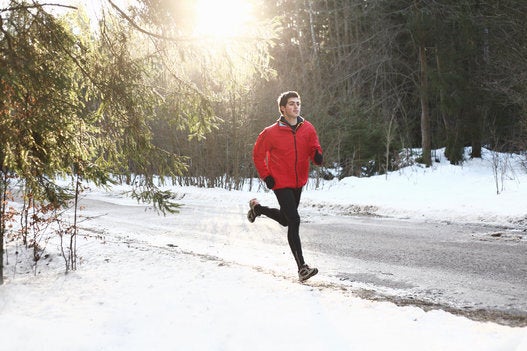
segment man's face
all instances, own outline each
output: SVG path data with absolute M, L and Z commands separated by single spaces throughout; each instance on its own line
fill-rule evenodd
M 301 103 L 299 98 L 295 97 L 292 97 L 287 100 L 286 106 L 281 106 L 281 110 L 284 117 L 295 118 L 299 116 L 300 114 L 300 109 Z

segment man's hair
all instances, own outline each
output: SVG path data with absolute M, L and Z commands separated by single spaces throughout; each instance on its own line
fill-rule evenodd
M 280 107 L 283 106 L 285 107 L 286 106 L 289 99 L 294 97 L 295 98 L 299 98 L 300 100 L 300 95 L 295 91 L 286 91 L 288 92 L 284 92 L 277 98 L 279 112 L 282 113 Z

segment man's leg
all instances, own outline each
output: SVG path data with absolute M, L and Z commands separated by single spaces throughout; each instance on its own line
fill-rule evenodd
M 283 226 L 288 226 L 288 222 L 286 218 L 282 212 L 279 209 L 267 207 L 260 204 L 256 204 L 254 207 L 254 211 L 256 215 L 257 216 L 264 215 L 276 221 L 282 225 Z
M 275 194 L 280 205 L 280 213 L 286 220 L 288 228 L 288 242 L 296 262 L 299 269 L 305 264 L 303 256 L 299 234 L 300 217 L 297 210 L 299 205 L 302 188 L 295 189 L 287 188 L 285 189 L 280 189 L 274 190 Z

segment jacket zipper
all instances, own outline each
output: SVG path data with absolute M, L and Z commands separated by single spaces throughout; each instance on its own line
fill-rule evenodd
M 295 170 L 296 188 L 298 188 L 299 181 L 298 178 L 298 152 L 297 147 L 296 134 L 298 129 L 301 125 L 304 122 L 300 122 L 302 123 L 297 124 L 293 130 L 292 128 L 293 137 L 294 141 L 295 157 L 295 161 L 294 166 Z

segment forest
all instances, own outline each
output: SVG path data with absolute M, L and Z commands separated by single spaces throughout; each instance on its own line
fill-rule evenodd
M 296 90 L 302 97 L 302 115 L 316 126 L 324 152 L 325 166 L 313 171 L 314 177 L 333 177 L 336 169 L 338 178 L 351 176 L 366 177 L 396 170 L 405 165 L 407 153 L 419 153 L 418 161 L 427 167 L 434 163 L 434 149 L 443 148 L 451 164 L 462 164 L 465 147 L 471 147 L 471 157 L 481 157 L 481 149 L 522 153 L 527 149 L 527 24 L 523 17 L 527 10 L 527 1 L 507 0 L 286 0 L 207 1 L 191 0 L 105 0 L 98 2 L 59 1 L 53 2 L 12 0 L 0 1 L 0 255 L 5 240 L 21 240 L 35 251 L 35 261 L 39 254 L 36 236 L 37 228 L 53 222 L 68 245 L 64 257 L 68 269 L 75 269 L 76 220 L 67 224 L 60 218 L 61 208 L 78 206 L 78 194 L 90 183 L 106 186 L 121 181 L 135 186 L 131 196 L 153 204 L 162 212 L 178 210 L 174 195 L 162 190 L 163 183 L 238 189 L 257 175 L 252 162 L 252 146 L 259 132 L 279 117 L 276 100 L 281 91 Z M 24 205 L 16 209 L 8 204 L 17 197 Z M 58 183 L 56 179 L 70 179 L 68 188 Z M 12 230 L 13 222 L 19 223 L 20 230 Z

